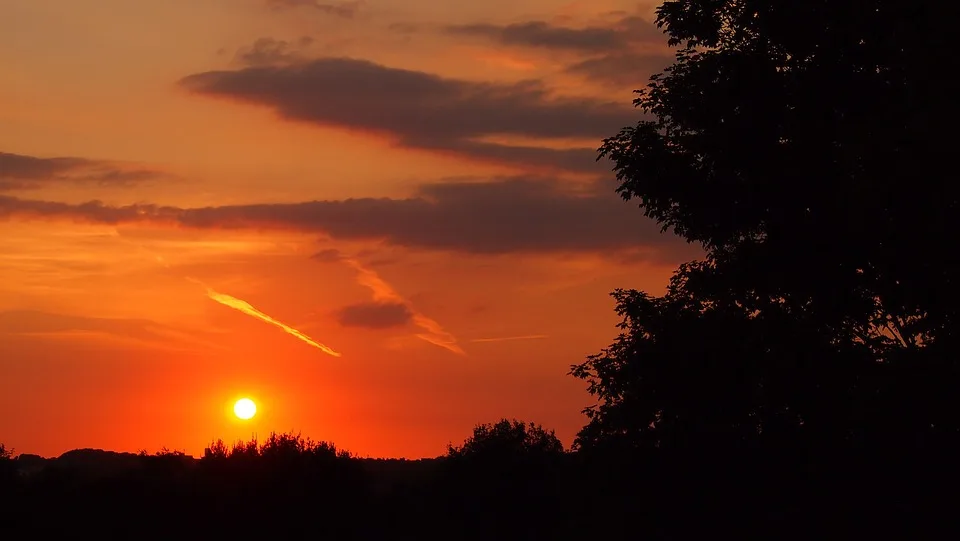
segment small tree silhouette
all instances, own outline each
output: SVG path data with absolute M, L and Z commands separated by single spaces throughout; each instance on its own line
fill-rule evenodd
M 0 443 L 0 485 L 6 486 L 14 481 L 17 476 L 17 464 L 14 458 L 13 449 L 8 449 L 4 444 Z
M 541 456 L 558 455 L 564 452 L 563 445 L 552 430 L 548 431 L 538 424 L 506 419 L 502 419 L 496 423 L 480 424 L 474 428 L 473 435 L 460 446 L 448 445 L 447 456 L 453 458 L 484 457 Z

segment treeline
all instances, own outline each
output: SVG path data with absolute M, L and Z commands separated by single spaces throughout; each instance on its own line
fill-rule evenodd
M 953 490 L 947 477 L 931 484 L 939 473 L 917 464 L 904 476 L 901 463 L 864 463 L 860 455 L 845 455 L 842 449 L 827 460 L 796 449 L 741 448 L 735 453 L 705 448 L 696 453 L 566 451 L 554 434 L 535 424 L 504 420 L 476 428 L 472 437 L 434 460 L 360 459 L 328 442 L 315 442 L 294 434 L 273 434 L 262 442 L 213 443 L 199 460 L 174 451 L 134 454 L 102 453 L 28 471 L 17 469 L 19 460 L 9 455 L 1 460 L 3 475 L 0 531 L 18 538 L 60 538 L 75 535 L 130 539 L 213 538 L 274 538 L 291 535 L 345 539 L 529 539 L 608 538 L 685 539 L 722 533 L 743 538 L 807 539 L 824 536 L 911 537 L 923 532 L 940 532 L 951 523 L 954 509 L 944 497 Z
M 279 537 L 288 535 L 333 536 L 338 539 L 434 538 L 477 539 L 524 539 L 554 537 L 585 528 L 590 521 L 582 513 L 593 499 L 581 490 L 573 453 L 567 453 L 554 434 L 534 424 L 505 420 L 476 428 L 474 435 L 459 446 L 451 446 L 445 456 L 428 460 L 360 459 L 328 442 L 315 442 L 295 434 L 271 434 L 265 441 L 213 442 L 198 460 L 173 450 L 139 455 L 89 451 L 68 453 L 63 464 L 54 459 L 42 468 L 18 466 L 19 458 L 4 456 L 0 530 L 25 537 L 87 535 L 134 539 Z

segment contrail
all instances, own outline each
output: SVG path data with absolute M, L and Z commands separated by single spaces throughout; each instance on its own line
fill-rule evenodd
M 276 326 L 288 333 L 314 347 L 334 357 L 341 357 L 340 353 L 319 342 L 316 341 L 300 331 L 285 324 L 260 311 L 247 302 L 229 295 L 217 292 L 197 279 L 188 277 L 187 280 L 199 284 L 205 288 L 207 296 L 215 301 L 244 313 L 265 322 Z
M 438 322 L 424 315 L 413 308 L 408 301 L 398 293 L 375 272 L 365 267 L 355 259 L 345 257 L 341 260 L 352 267 L 357 273 L 357 280 L 359 284 L 364 286 L 371 290 L 375 301 L 388 301 L 403 304 L 409 309 L 413 316 L 413 323 L 427 332 L 418 334 L 417 338 L 460 355 L 466 355 L 465 351 L 457 344 L 457 339 L 443 328 Z
M 486 343 L 510 341 L 544 339 L 548 338 L 548 335 L 544 335 L 530 335 L 506 337 L 488 338 L 479 338 L 470 340 L 471 342 L 478 343 Z
M 208 297 L 215 301 L 280 328 L 284 331 L 334 357 L 341 357 L 340 353 L 315 340 L 298 330 L 283 323 L 260 311 L 245 301 L 216 291 L 198 279 L 191 277 L 185 277 L 186 280 L 199 285 L 205 289 Z M 115 228 L 113 232 L 118 239 L 136 247 L 149 255 L 159 264 L 168 269 L 172 267 L 161 255 L 154 253 L 143 246 L 123 238 L 119 231 Z

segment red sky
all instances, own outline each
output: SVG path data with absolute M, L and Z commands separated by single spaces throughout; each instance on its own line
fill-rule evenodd
M 198 455 L 209 441 L 292 430 L 371 456 L 436 456 L 469 434 L 474 424 L 513 416 L 554 428 L 567 446 L 585 421 L 579 411 L 591 401 L 582 384 L 567 375 L 570 366 L 609 343 L 618 331 L 609 292 L 619 286 L 661 291 L 673 268 L 694 253 L 617 197 L 608 164 L 593 162 L 600 139 L 637 120 L 630 92 L 670 60 L 661 35 L 650 23 L 653 5 L 622 1 L 493 0 L 473 3 L 442 0 L 315 0 L 37 0 L 0 2 L 0 283 L 0 440 L 19 451 L 50 456 L 79 447 L 153 451 L 165 446 Z M 241 395 L 253 397 L 260 409 L 253 421 L 239 422 L 228 411 Z M 336 357 L 296 336 L 297 332 L 341 355 Z

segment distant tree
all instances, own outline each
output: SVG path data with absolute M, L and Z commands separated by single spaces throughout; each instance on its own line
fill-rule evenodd
M 13 481 L 17 475 L 17 463 L 14 457 L 13 449 L 8 449 L 4 444 L 0 443 L 0 488 L 1 488 Z
M 222 439 L 218 439 L 210 443 L 210 445 L 204 449 L 203 459 L 226 459 L 229 454 L 230 450 L 226 445 Z
M 299 434 L 282 434 L 272 433 L 260 446 L 260 455 L 266 459 L 291 460 L 297 457 L 306 457 L 312 460 L 317 459 L 346 459 L 352 457 L 347 450 L 338 450 L 335 444 L 324 441 L 316 442 Z
M 741 441 L 773 434 L 790 437 L 815 435 L 825 441 L 872 438 L 882 441 L 895 429 L 908 441 L 956 437 L 960 422 L 956 400 L 960 275 L 953 251 L 960 243 L 960 184 L 945 179 L 954 106 L 944 84 L 934 76 L 948 61 L 946 5 L 928 0 L 907 3 L 884 0 L 777 2 L 765 0 L 668 0 L 657 10 L 657 21 L 678 51 L 675 64 L 656 76 L 634 102 L 649 117 L 604 142 L 599 155 L 612 159 L 623 199 L 638 201 L 645 214 L 708 252 L 705 260 L 681 266 L 662 298 L 631 290 L 615 292 L 623 332 L 613 345 L 572 369 L 573 376 L 586 380 L 599 403 L 586 411 L 591 421 L 576 441 L 581 446 L 616 440 L 639 446 L 680 445 L 703 437 Z
M 562 444 L 553 431 L 548 431 L 539 425 L 515 420 L 503 419 L 495 423 L 478 425 L 474 428 L 472 436 L 467 439 L 459 446 L 448 445 L 448 456 L 453 458 L 462 457 L 496 457 L 519 456 L 545 456 L 562 454 L 564 450 Z
M 233 460 L 246 459 L 254 459 L 260 457 L 260 448 L 257 440 L 255 437 L 248 441 L 239 440 L 234 443 L 229 455 Z

